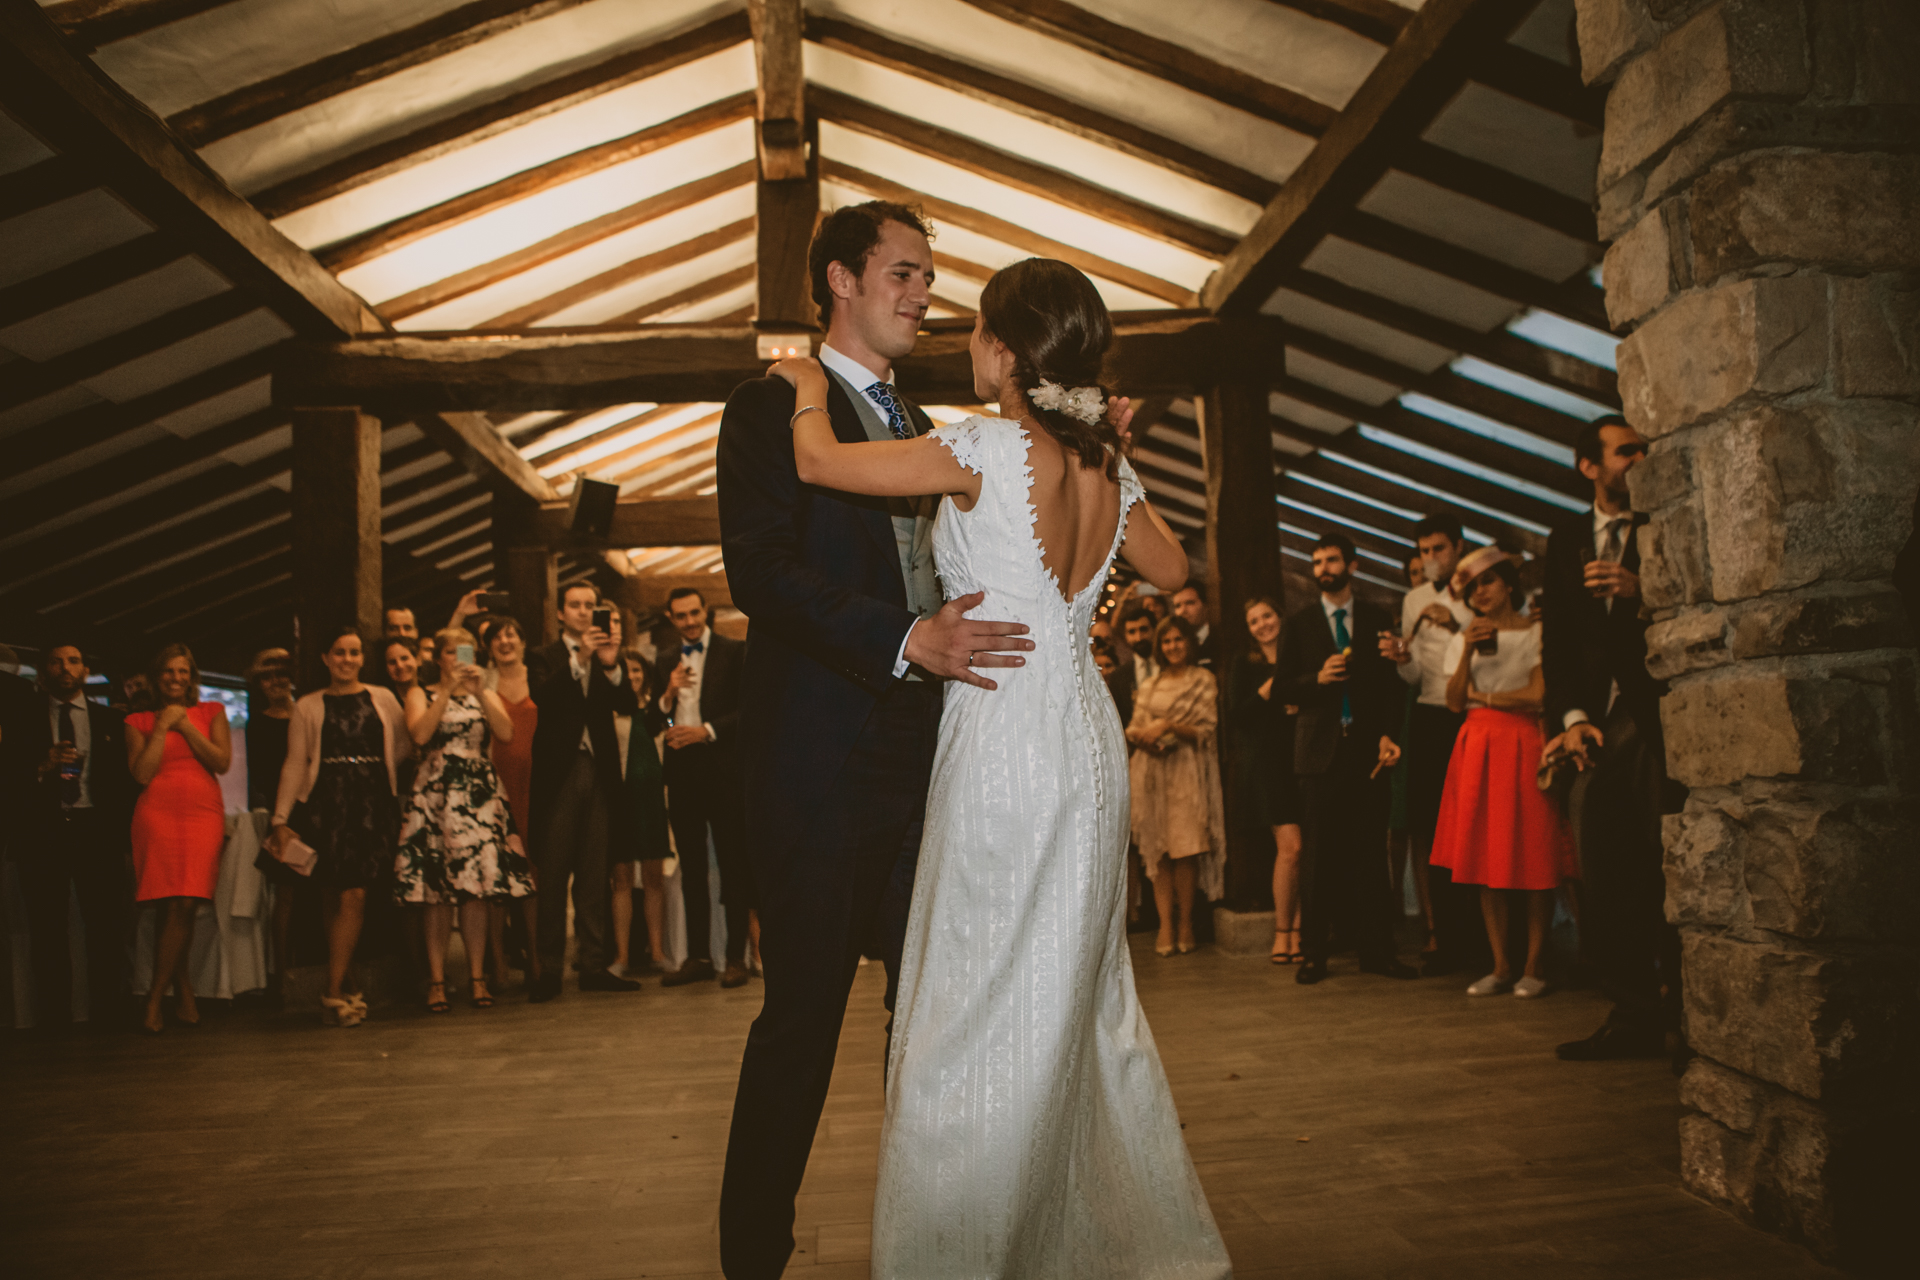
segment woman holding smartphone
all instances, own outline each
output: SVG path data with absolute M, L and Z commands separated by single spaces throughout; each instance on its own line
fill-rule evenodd
M 441 675 L 431 695 L 419 687 L 410 692 L 406 709 L 409 733 L 422 750 L 421 762 L 402 823 L 400 847 L 395 862 L 398 901 L 425 907 L 429 1011 L 447 1013 L 445 958 L 456 909 L 466 947 L 472 1006 L 487 1009 L 495 1003 L 483 973 L 491 903 L 533 894 L 532 872 L 489 752 L 492 740 L 511 741 L 514 721 L 497 692 L 485 687 L 485 673 L 475 664 L 476 640 L 465 628 L 446 628 L 434 637 Z

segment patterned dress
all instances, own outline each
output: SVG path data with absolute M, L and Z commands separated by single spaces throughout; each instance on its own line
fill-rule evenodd
M 318 853 L 311 880 L 332 889 L 372 888 L 383 881 L 391 860 L 399 807 L 392 790 L 386 763 L 387 739 L 385 725 L 375 707 L 371 691 L 364 689 L 353 695 L 325 694 L 320 750 L 321 760 L 309 799 L 295 806 L 288 825 Z
M 489 753 L 490 734 L 479 698 L 463 692 L 452 697 L 423 752 L 415 784 L 402 821 L 400 846 L 395 861 L 397 899 L 404 903 L 450 903 L 472 898 L 526 897 L 534 891 L 530 866 Z

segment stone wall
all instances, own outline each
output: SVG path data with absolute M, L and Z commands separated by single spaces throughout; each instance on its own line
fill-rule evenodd
M 1618 368 L 1627 416 L 1652 445 L 1632 484 L 1636 506 L 1653 517 L 1641 534 L 1651 669 L 1673 683 L 1663 707 L 1671 773 L 1693 790 L 1684 812 L 1666 821 L 1668 914 L 1684 931 L 1687 1033 L 1698 1054 L 1682 1082 L 1681 1154 L 1688 1186 L 1754 1222 L 1870 1271 L 1912 1204 L 1920 1062 L 1920 674 L 1913 627 L 1889 581 L 1896 554 L 1909 537 L 1920 465 L 1920 9 L 1915 0 L 1578 0 L 1578 37 L 1588 81 L 1610 83 L 1597 197 L 1610 319 L 1625 333 Z

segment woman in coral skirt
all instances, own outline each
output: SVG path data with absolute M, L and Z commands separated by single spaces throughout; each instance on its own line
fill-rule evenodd
M 1450 710 L 1467 712 L 1449 766 L 1433 846 L 1432 863 L 1449 869 L 1456 884 L 1480 884 L 1483 913 L 1495 961 L 1495 971 L 1468 987 L 1468 994 L 1537 997 L 1547 991 L 1542 965 L 1555 891 L 1578 873 L 1573 844 L 1561 817 L 1534 781 L 1543 743 L 1539 722 L 1544 696 L 1539 626 L 1517 611 L 1518 571 L 1509 556 L 1489 546 L 1468 556 L 1455 575 L 1454 589 L 1478 615 L 1453 640 L 1444 661 L 1452 671 L 1447 697 Z M 1523 972 L 1517 979 L 1508 945 L 1509 899 L 1516 891 L 1526 896 L 1528 943 Z M 1480 652 L 1481 643 L 1492 644 L 1494 652 Z
M 189 945 L 199 901 L 213 899 L 225 837 L 225 809 L 218 777 L 229 769 L 232 752 L 229 726 L 221 703 L 200 700 L 197 665 L 186 645 L 174 644 L 160 650 L 149 673 L 159 709 L 130 714 L 125 721 L 129 768 L 135 781 L 144 787 L 132 816 L 131 838 L 138 902 L 165 901 L 165 914 L 156 937 L 156 959 L 142 1028 L 152 1035 L 164 1030 L 163 1000 L 170 983 L 176 991 L 176 1015 L 183 1024 L 197 1025 L 199 1017 L 189 979 Z

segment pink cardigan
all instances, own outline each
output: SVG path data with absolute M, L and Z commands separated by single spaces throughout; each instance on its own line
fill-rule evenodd
M 316 691 L 297 700 L 289 723 L 287 756 L 281 773 L 272 820 L 274 825 L 285 825 L 293 805 L 309 797 L 320 767 L 322 730 L 325 716 L 324 691 Z M 373 704 L 383 723 L 387 739 L 386 760 L 390 786 L 397 794 L 398 763 L 414 753 L 414 744 L 406 726 L 404 711 L 390 690 L 379 686 L 367 685 Z

